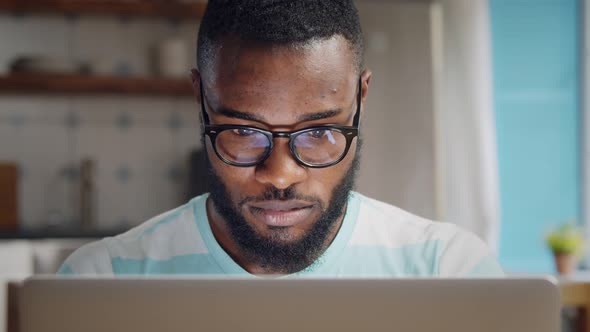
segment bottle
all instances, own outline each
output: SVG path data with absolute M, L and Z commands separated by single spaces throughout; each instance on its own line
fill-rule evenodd
M 80 226 L 82 230 L 91 230 L 94 225 L 94 199 L 95 193 L 94 174 L 95 168 L 94 161 L 90 159 L 82 159 L 80 167 Z

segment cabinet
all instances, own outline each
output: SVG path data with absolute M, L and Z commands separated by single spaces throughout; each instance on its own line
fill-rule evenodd
M 198 25 L 207 3 L 166 0 L 0 0 L 0 38 L 3 42 L 0 52 L 0 143 L 0 160 L 13 162 L 19 166 L 18 198 L 20 215 L 19 225 L 20 231 L 43 230 L 49 225 L 63 228 L 74 227 L 79 217 L 79 166 L 82 159 L 97 161 L 97 171 L 94 209 L 96 229 L 115 229 L 123 231 L 185 202 L 186 178 L 188 173 L 186 160 L 191 152 L 199 146 L 199 126 L 189 73 L 193 62 Z M 179 62 L 186 71 L 178 78 L 166 78 L 152 74 L 149 55 L 150 48 L 172 39 L 182 40 L 188 60 Z M 82 74 L 77 71 L 23 71 L 10 73 L 6 68 L 18 58 L 37 56 L 95 65 L 95 61 L 103 61 L 101 69 Z M 0 233 L 0 238 L 19 235 Z M 39 237 L 53 235 L 46 232 Z

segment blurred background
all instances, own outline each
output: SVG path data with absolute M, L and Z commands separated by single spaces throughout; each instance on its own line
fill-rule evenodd
M 374 72 L 362 130 L 365 141 L 358 191 L 428 218 L 456 223 L 478 234 L 494 250 L 508 273 L 553 273 L 553 258 L 544 240 L 549 229 L 568 222 L 585 230 L 589 215 L 584 208 L 587 190 L 585 136 L 590 124 L 585 122 L 585 8 L 582 0 L 401 0 L 395 1 L 357 0 L 367 44 L 367 64 Z M 205 190 L 198 118 L 199 110 L 189 83 L 189 69 L 195 66 L 195 46 L 199 20 L 207 4 L 193 1 L 89 0 L 0 0 L 0 274 L 54 273 L 67 254 L 85 242 L 119 233 L 183 203 Z M 580 269 L 588 265 L 582 259 Z

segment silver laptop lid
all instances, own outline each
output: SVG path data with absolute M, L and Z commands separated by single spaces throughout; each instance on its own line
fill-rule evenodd
M 254 279 L 245 280 L 164 279 L 30 279 L 25 282 L 20 294 L 21 332 L 58 331 L 62 332 L 197 331 L 250 331 L 255 332 L 350 331 L 475 332 L 509 332 L 513 331 L 558 332 L 560 324 L 560 303 L 559 292 L 554 282 L 547 279 L 432 279 L 282 280 Z

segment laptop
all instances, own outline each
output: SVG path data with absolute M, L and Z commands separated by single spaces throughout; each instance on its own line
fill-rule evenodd
M 237 331 L 256 332 L 350 331 L 473 332 L 510 332 L 515 331 L 558 332 L 560 327 L 560 296 L 555 282 L 550 279 L 360 279 L 353 280 L 263 279 L 154 279 L 71 279 L 30 279 L 24 282 L 19 294 L 20 330 L 24 332 L 58 331 L 63 332 L 121 332 L 204 331 L 233 332 Z

